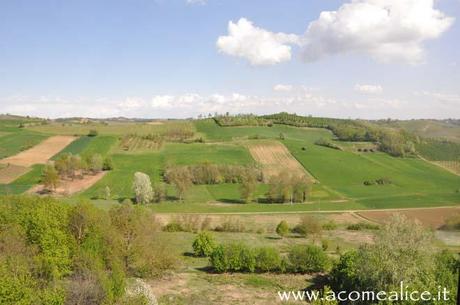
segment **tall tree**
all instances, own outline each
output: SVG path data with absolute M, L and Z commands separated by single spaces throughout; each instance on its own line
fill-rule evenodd
M 42 175 L 42 182 L 45 188 L 46 189 L 50 191 L 54 191 L 58 185 L 59 183 L 59 175 L 54 166 L 50 164 L 47 164 L 43 170 Z

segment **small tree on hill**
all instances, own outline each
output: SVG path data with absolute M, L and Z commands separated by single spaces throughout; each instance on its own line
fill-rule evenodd
M 192 185 L 192 177 L 188 168 L 184 167 L 178 167 L 170 171 L 168 178 L 168 179 L 175 187 L 180 201 L 182 201 L 185 193 Z
M 53 191 L 55 190 L 59 183 L 59 177 L 58 173 L 53 165 L 47 164 L 43 170 L 42 175 L 42 182 L 46 190 Z
M 256 173 L 249 168 L 248 168 L 242 173 L 241 178 L 241 188 L 240 186 L 241 197 L 244 201 L 245 203 L 249 203 L 252 201 L 257 185 L 257 177 Z
M 277 225 L 276 229 L 276 233 L 280 236 L 283 237 L 287 235 L 289 232 L 289 227 L 288 223 L 284 220 L 283 220 Z
M 137 203 L 144 204 L 151 202 L 153 198 L 153 192 L 151 183 L 150 178 L 149 176 L 145 174 L 140 172 L 136 172 L 134 175 L 133 189 L 135 193 Z
M 95 173 L 99 173 L 103 168 L 103 159 L 101 155 L 99 154 L 94 154 L 88 158 L 88 169 L 95 174 Z

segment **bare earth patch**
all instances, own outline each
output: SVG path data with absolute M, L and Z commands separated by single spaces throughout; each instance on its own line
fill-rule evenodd
M 59 185 L 53 193 L 55 195 L 61 196 L 65 196 L 73 194 L 87 189 L 93 185 L 101 179 L 102 179 L 107 172 L 101 172 L 94 175 L 86 175 L 81 179 L 77 178 L 73 180 L 61 180 Z M 28 193 L 32 193 L 39 194 L 43 193 L 44 189 L 44 185 L 36 185 L 29 190 Z
M 450 207 L 448 208 L 440 208 L 418 209 L 399 210 L 397 213 L 402 214 L 411 219 L 416 219 L 420 221 L 425 226 L 434 228 L 438 228 L 445 224 L 446 219 L 455 214 L 460 213 L 460 207 Z M 372 221 L 382 223 L 389 219 L 392 215 L 396 213 L 395 211 L 367 211 L 365 212 L 359 212 L 358 214 Z
M 8 164 L 3 167 L 0 167 L 0 184 L 8 184 L 12 182 L 29 171 L 30 169 L 31 168 L 10 164 Z
M 0 160 L 0 163 L 7 164 L 12 164 L 27 167 L 36 164 L 46 164 L 48 160 L 63 149 L 77 138 L 72 136 L 54 136 L 47 139 L 35 146 L 16 155 Z
M 301 176 L 306 176 L 311 177 L 301 164 L 296 160 L 282 143 L 276 142 L 265 142 L 261 143 L 249 144 L 249 152 L 256 161 L 262 165 L 262 170 L 265 177 L 270 177 L 278 174 L 283 171 L 288 170 L 290 173 Z

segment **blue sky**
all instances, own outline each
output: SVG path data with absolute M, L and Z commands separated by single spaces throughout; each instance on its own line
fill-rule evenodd
M 460 14 L 460 0 L 360 0 L 356 1 L 254 0 L 209 0 L 205 1 L 175 0 L 98 0 L 40 1 L 0 0 L 0 113 L 28 114 L 49 117 L 76 116 L 187 117 L 209 112 L 245 112 L 264 113 L 282 111 L 325 116 L 361 118 L 435 118 L 460 117 L 460 30 L 457 19 Z M 336 12 L 328 17 L 326 11 Z

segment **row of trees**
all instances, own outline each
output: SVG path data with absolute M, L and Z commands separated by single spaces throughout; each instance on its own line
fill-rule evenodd
M 71 153 L 64 153 L 58 157 L 58 159 L 53 162 L 46 165 L 42 173 L 42 183 L 46 189 L 51 191 L 55 190 L 59 183 L 60 179 L 69 179 L 73 180 L 76 178 L 82 178 L 86 174 L 96 174 L 104 170 L 109 170 L 113 169 L 113 164 L 110 157 L 103 158 L 100 154 L 89 154 L 82 158 L 78 155 L 74 155 Z
M 58 305 L 86 305 L 99 304 L 134 305 L 146 304 L 144 296 L 128 296 L 124 293 L 129 286 L 126 277 L 137 277 L 146 278 L 158 276 L 176 267 L 176 256 L 166 240 L 156 233 L 159 226 L 151 212 L 147 209 L 130 205 L 120 205 L 108 211 L 97 209 L 91 203 L 81 202 L 76 205 L 65 204 L 50 198 L 5 196 L 0 198 L 0 304 L 43 305 L 53 304 Z
M 179 166 L 177 165 L 167 167 L 164 173 L 164 178 L 166 182 L 171 183 L 177 175 L 182 175 L 190 180 L 194 184 L 209 184 L 232 183 L 241 183 L 245 176 L 250 172 L 254 175 L 257 181 L 263 181 L 263 176 L 262 171 L 254 166 L 228 165 L 215 164 L 207 162 L 194 165 Z

